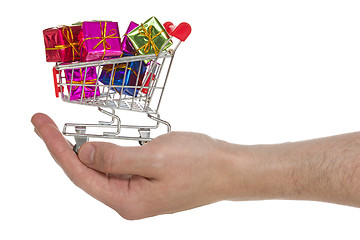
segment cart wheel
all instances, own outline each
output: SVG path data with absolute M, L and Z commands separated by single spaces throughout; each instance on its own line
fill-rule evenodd
M 140 138 L 150 138 L 150 129 L 148 128 L 142 128 L 138 129 L 139 135 L 140 133 Z M 141 146 L 142 146 L 150 141 L 144 140 L 140 140 L 138 141 Z
M 148 143 L 150 141 L 137 141 L 140 143 L 138 144 L 142 146 Z

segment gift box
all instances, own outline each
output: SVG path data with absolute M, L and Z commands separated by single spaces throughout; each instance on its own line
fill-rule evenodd
M 117 22 L 107 22 L 109 21 L 102 22 L 98 22 L 95 21 L 91 22 L 82 22 L 82 33 L 81 54 L 80 52 L 81 61 L 86 61 L 100 60 L 112 58 L 121 56 L 122 52 L 120 48 L 120 36 Z
M 121 51 L 124 53 L 128 54 L 135 55 L 136 52 L 129 39 L 128 38 L 127 34 L 140 25 L 138 25 L 138 24 L 132 21 L 131 21 L 121 42 Z
M 89 85 L 96 85 L 97 77 L 96 67 L 86 67 L 88 68 L 66 69 L 65 72 L 65 76 L 70 98 L 70 100 L 73 100 L 89 98 L 100 95 L 99 91 L 99 87 L 93 86 L 86 86 Z M 68 85 L 70 84 L 75 84 L 73 85 Z M 85 77 L 85 81 L 84 83 L 84 79 Z
M 147 54 L 154 54 L 158 55 L 163 45 L 169 38 L 168 34 L 160 22 L 154 17 L 152 17 L 137 27 L 127 34 L 129 40 L 131 41 L 132 45 L 138 54 L 142 55 Z M 165 50 L 171 46 L 173 42 L 168 41 L 166 45 L 164 46 L 163 50 Z M 147 60 L 146 63 L 147 63 L 151 60 Z
M 127 65 L 126 63 L 116 64 L 113 72 L 113 65 L 108 65 L 103 67 L 101 74 L 98 80 L 105 85 L 114 85 L 120 87 L 112 87 L 111 89 L 121 94 L 125 94 L 131 96 L 137 96 L 139 90 L 141 89 L 142 81 L 144 77 L 146 69 L 146 65 L 138 61 L 135 62 L 129 62 Z
M 81 26 L 65 26 L 57 28 L 48 28 L 43 31 L 44 39 L 46 54 L 46 62 L 69 62 L 76 61 L 80 60 L 79 47 L 80 46 L 79 41 L 79 36 L 81 32 Z

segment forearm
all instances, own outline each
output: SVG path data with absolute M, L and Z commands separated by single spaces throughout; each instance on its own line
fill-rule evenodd
M 360 133 L 351 133 L 342 135 L 306 141 L 271 145 L 238 146 L 239 151 L 230 160 L 232 184 L 229 184 L 229 200 L 236 200 L 269 199 L 288 199 L 311 200 L 336 203 L 360 207 Z
M 75 184 L 94 197 L 114 209 L 122 216 L 128 219 L 136 219 L 184 210 L 223 200 L 290 199 L 312 200 L 336 203 L 360 207 L 360 132 L 307 141 L 269 145 L 258 145 L 248 146 L 232 144 L 198 133 L 173 132 L 158 137 L 142 147 L 123 147 L 108 143 L 94 142 L 83 144 L 77 156 L 73 151 L 52 120 L 44 114 L 37 114 L 32 119 L 37 133 L 44 141 L 56 161 Z

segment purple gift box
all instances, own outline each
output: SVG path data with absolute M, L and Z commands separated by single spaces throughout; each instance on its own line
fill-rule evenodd
M 131 21 L 127 30 L 126 31 L 126 32 L 121 43 L 121 51 L 128 54 L 135 55 L 136 51 L 133 47 L 131 43 L 126 34 L 127 34 L 140 25 L 138 25 L 138 24 L 132 21 Z
M 88 68 L 66 69 L 65 72 L 65 76 L 68 89 L 70 98 L 70 100 L 73 100 L 89 98 L 94 97 L 95 93 L 97 97 L 100 95 L 99 91 L 99 87 L 93 86 L 96 85 L 97 77 L 96 67 L 86 67 Z M 84 77 L 85 79 L 85 84 L 84 81 Z M 91 86 L 86 86 L 89 85 Z
M 122 52 L 120 48 L 120 36 L 117 22 L 106 22 L 83 22 L 82 25 L 83 34 L 82 39 L 81 57 L 81 61 L 88 62 L 86 61 L 100 60 L 112 58 L 121 56 Z

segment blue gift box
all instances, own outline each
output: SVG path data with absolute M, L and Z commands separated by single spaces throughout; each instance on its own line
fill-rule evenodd
M 103 67 L 101 74 L 98 80 L 105 85 L 111 86 L 111 89 L 121 94 L 125 94 L 131 96 L 137 96 L 139 90 L 140 90 L 142 83 L 146 70 L 146 65 L 140 61 L 124 63 L 113 65 L 108 65 Z M 118 85 L 120 87 L 114 87 Z

